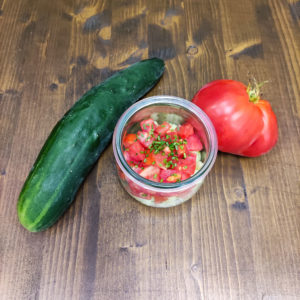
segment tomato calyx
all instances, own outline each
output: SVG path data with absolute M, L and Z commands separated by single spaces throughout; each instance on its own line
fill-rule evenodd
M 260 83 L 257 83 L 256 79 L 253 77 L 252 76 L 249 80 L 249 82 L 247 88 L 247 93 L 249 97 L 249 101 L 253 103 L 258 103 L 258 102 L 260 99 L 260 88 L 266 83 L 268 83 L 268 81 L 264 81 Z

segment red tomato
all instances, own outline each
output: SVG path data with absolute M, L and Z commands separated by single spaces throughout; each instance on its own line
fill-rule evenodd
M 139 173 L 140 175 L 141 176 L 147 179 L 158 182 L 160 179 L 160 168 L 159 168 L 155 166 L 147 166 Z
M 167 145 L 163 150 L 163 152 L 167 155 L 171 153 L 171 151 L 169 147 Z
M 181 144 L 183 145 L 179 145 L 178 148 L 177 153 L 179 158 L 180 157 L 184 157 L 188 151 L 188 150 L 185 144 Z
M 129 180 L 128 179 L 129 189 L 130 187 L 130 192 L 135 196 L 149 200 L 150 200 L 152 196 L 150 194 L 148 191 L 140 187 L 133 182 Z
M 137 137 L 137 138 L 143 146 L 147 148 L 151 145 L 154 140 L 154 139 L 148 132 L 144 131 L 143 132 L 139 131 L 138 130 Z
M 164 202 L 168 200 L 168 196 L 155 195 L 154 197 L 155 203 L 160 203 Z
M 153 119 L 146 119 L 148 120 L 143 120 L 140 124 L 142 130 L 145 131 L 150 132 L 152 129 L 152 133 L 154 131 L 157 126 L 156 125 Z
M 166 181 L 172 183 L 173 181 L 173 183 L 181 180 L 181 173 L 177 172 L 175 174 L 174 170 L 171 175 L 172 176 L 167 177 Z
M 154 154 L 152 151 L 151 153 L 149 149 L 147 149 L 145 153 L 145 157 L 146 157 L 143 162 L 144 164 L 149 166 L 150 165 L 155 165 L 155 159 Z
M 171 127 L 169 123 L 167 122 L 163 122 L 162 124 L 156 127 L 155 132 L 159 134 L 160 135 L 164 135 L 169 131 Z
M 123 154 L 126 161 L 128 163 L 132 160 L 130 155 L 128 151 L 124 151 Z
M 135 134 L 127 134 L 124 139 L 123 143 L 125 148 L 127 148 L 137 140 L 137 135 Z
M 197 92 L 192 101 L 202 109 L 210 118 L 216 130 L 218 141 L 218 146 L 220 151 L 226 152 L 239 155 L 250 156 L 258 156 L 267 152 L 273 148 L 277 141 L 278 137 L 278 130 L 276 117 L 267 101 L 259 99 L 259 92 L 257 86 L 253 89 L 248 90 L 246 86 L 240 82 L 232 80 L 216 80 L 207 84 Z
M 194 174 L 196 167 L 196 155 L 195 155 L 191 153 L 184 159 L 179 159 L 177 169 L 181 172 L 185 174 L 189 175 L 189 177 Z
M 145 153 L 144 155 L 145 148 L 137 141 L 135 142 L 129 146 L 129 148 L 128 152 L 131 158 L 135 161 L 141 161 L 145 159 Z
M 194 129 L 192 125 L 188 123 L 186 123 L 182 125 L 181 126 L 178 132 L 179 136 L 184 139 L 194 134 Z
M 164 155 L 160 152 L 156 154 L 153 154 L 154 158 L 155 161 L 157 166 L 162 169 L 167 169 L 166 165 L 165 164 L 166 158 L 167 160 L 167 155 Z
M 173 142 L 178 142 L 179 136 L 178 132 L 175 130 L 173 131 L 168 131 L 164 137 L 161 139 L 168 141 L 172 143 Z
M 187 149 L 190 151 L 201 151 L 203 148 L 202 144 L 198 136 L 194 134 L 190 136 L 187 139 Z

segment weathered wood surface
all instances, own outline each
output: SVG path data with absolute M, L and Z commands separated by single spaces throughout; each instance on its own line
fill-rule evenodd
M 5 299 L 246 299 L 300 299 L 300 50 L 300 2 L 292 0 L 207 0 L 142 1 L 0 0 L 0 261 L 0 298 Z M 149 95 L 170 94 L 190 99 L 203 84 L 214 79 L 229 78 L 247 82 L 248 72 L 254 74 L 259 81 L 267 80 L 271 82 L 264 87 L 264 97 L 269 99 L 278 117 L 279 129 L 279 141 L 275 149 L 265 156 L 252 159 L 220 154 L 202 189 L 188 202 L 178 207 L 169 209 L 152 209 L 141 205 L 129 197 L 118 183 L 111 146 L 106 150 L 78 193 L 76 201 L 56 225 L 43 233 L 33 234 L 22 228 L 18 222 L 16 211 L 17 198 L 23 183 L 40 149 L 53 126 L 64 113 L 85 91 L 117 70 L 141 59 L 158 55 L 166 61 L 166 71 L 162 80 Z

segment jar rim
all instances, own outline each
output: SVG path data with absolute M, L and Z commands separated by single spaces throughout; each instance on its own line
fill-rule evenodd
M 121 116 L 115 128 L 113 136 L 113 147 L 114 155 L 118 165 L 125 174 L 131 180 L 145 188 L 150 188 L 159 192 L 167 190 L 178 191 L 185 189 L 201 181 L 208 173 L 214 164 L 217 155 L 218 147 L 217 137 L 214 126 L 208 116 L 200 108 L 190 101 L 179 97 L 166 95 L 157 95 L 159 96 L 154 96 L 143 99 L 129 107 Z M 194 175 L 183 181 L 172 183 L 162 183 L 149 180 L 141 176 L 129 166 L 124 157 L 122 150 L 122 133 L 127 123 L 135 113 L 147 107 L 158 105 L 170 105 L 176 107 L 184 108 L 185 110 L 190 112 L 202 123 L 208 138 L 209 149 L 207 158 L 199 171 L 194 174 Z

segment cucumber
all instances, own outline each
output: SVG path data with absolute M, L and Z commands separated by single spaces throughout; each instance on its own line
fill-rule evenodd
M 53 225 L 71 204 L 79 187 L 103 151 L 109 144 L 116 124 L 122 113 L 130 106 L 150 90 L 157 82 L 163 73 L 164 69 L 164 61 L 156 58 L 141 61 L 115 74 L 83 95 L 55 126 L 47 139 L 38 156 L 25 182 L 20 194 L 17 206 L 19 221 L 26 229 L 32 232 L 42 231 Z

